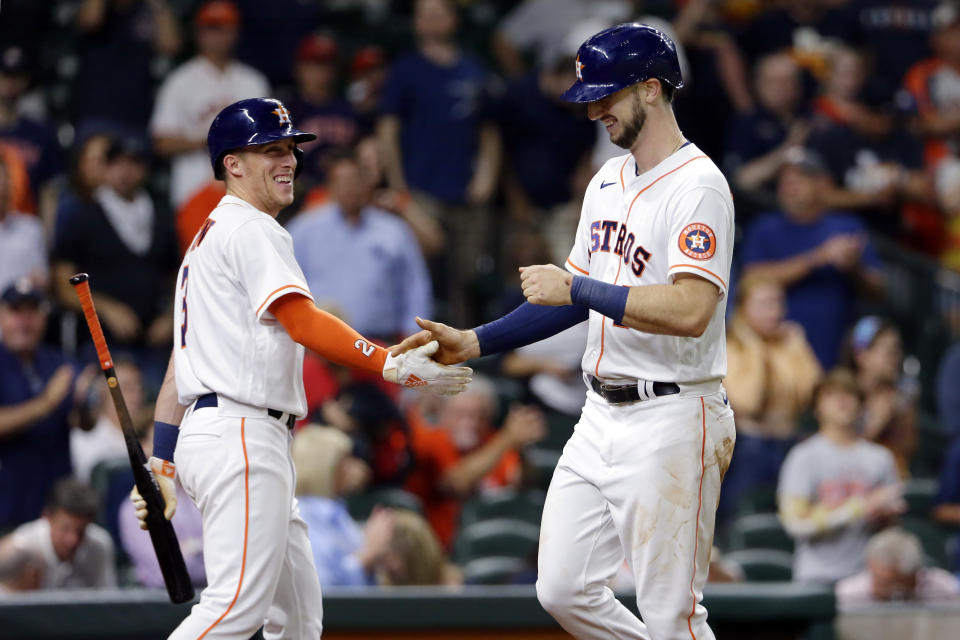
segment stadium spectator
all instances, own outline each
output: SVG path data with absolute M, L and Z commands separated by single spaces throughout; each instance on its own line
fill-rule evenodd
M 311 292 L 320 304 L 328 302 L 341 309 L 350 323 L 366 336 L 392 344 L 403 336 L 416 332 L 415 316 L 430 317 L 432 306 L 431 286 L 428 271 L 414 235 L 402 219 L 371 204 L 371 191 L 355 156 L 341 156 L 331 162 L 329 170 L 329 204 L 303 212 L 291 221 L 288 226 L 297 259 L 302 268 Z
M 938 492 L 934 502 L 934 506 L 932 514 L 935 521 L 954 528 L 960 527 L 960 436 L 952 443 L 944 458 L 939 480 Z M 960 547 L 956 547 L 953 561 L 953 569 L 960 577 Z
M 265 75 L 272 86 L 285 87 L 293 83 L 293 69 L 290 63 L 295 57 L 298 44 L 321 24 L 325 24 L 334 8 L 331 3 L 311 0 L 235 0 L 242 18 L 237 47 L 237 58 Z
M 498 430 L 492 422 L 496 411 L 497 394 L 491 381 L 475 376 L 467 391 L 445 400 L 439 411 L 437 426 L 430 425 L 415 408 L 410 413 L 414 465 L 405 487 L 423 500 L 428 522 L 446 549 L 454 540 L 462 500 L 484 489 L 518 485 L 521 480 L 521 460 L 519 450 L 545 437 L 545 426 L 542 414 L 534 407 L 516 406 L 511 408 Z
M 857 321 L 850 333 L 847 350 L 847 363 L 855 372 L 864 400 L 864 414 L 860 433 L 865 439 L 883 445 L 894 455 L 901 478 L 908 478 L 910 474 L 910 464 L 917 445 L 916 420 L 918 393 L 902 380 L 903 355 L 900 331 L 890 320 L 876 316 L 866 316 Z
M 9 534 L 13 545 L 39 554 L 45 560 L 43 589 L 111 588 L 117 584 L 113 543 L 108 533 L 93 521 L 97 513 L 99 496 L 93 488 L 70 477 L 58 480 L 44 506 L 43 517 L 21 525 Z
M 353 442 L 353 453 L 371 468 L 369 487 L 401 486 L 406 479 L 413 465 L 410 430 L 407 422 L 392 398 L 385 391 L 380 383 L 366 380 L 339 366 L 336 371 L 341 374 L 340 388 L 335 401 L 327 402 L 321 407 L 320 416 L 325 423 L 349 434 Z
M 934 177 L 933 181 L 937 202 L 946 215 L 948 230 L 946 242 L 930 248 L 946 249 L 945 259 L 952 266 L 960 265 L 958 249 L 960 245 L 960 225 L 957 221 L 960 213 L 960 125 L 960 108 L 956 105 L 960 99 L 960 9 L 955 3 L 944 2 L 931 14 L 934 31 L 930 39 L 933 46 L 934 57 L 916 62 L 909 70 L 903 80 L 904 89 L 900 94 L 901 104 L 915 114 L 913 120 L 914 128 L 924 139 L 925 164 Z
M 590 167 L 592 151 L 597 136 L 596 124 L 588 120 L 583 112 L 560 100 L 560 95 L 576 82 L 574 57 L 559 55 L 534 71 L 509 83 L 498 106 L 498 122 L 503 138 L 510 141 L 509 153 L 505 155 L 503 186 L 509 212 L 514 219 L 536 225 L 544 221 L 544 213 L 573 199 L 574 177 L 578 168 Z
M 61 191 L 53 228 L 53 238 L 57 237 L 66 222 L 77 216 L 83 217 L 87 208 L 97 207 L 93 192 L 103 184 L 106 167 L 106 153 L 113 140 L 110 134 L 97 128 L 89 128 L 79 132 L 72 154 L 70 171 L 67 187 Z
M 945 353 L 939 365 L 936 380 L 937 417 L 940 423 L 952 437 L 960 436 L 960 395 L 955 392 L 957 382 L 960 378 L 960 341 L 956 341 Z
M 461 51 L 456 40 L 457 16 L 452 0 L 417 0 L 414 10 L 414 26 L 417 48 L 395 60 L 389 75 L 382 106 L 384 114 L 378 124 L 385 171 L 391 187 L 412 192 L 423 210 L 441 220 L 447 232 L 446 264 L 435 272 L 436 279 L 444 281 L 436 290 L 443 295 L 452 319 L 471 317 L 475 314 L 475 278 L 478 260 L 487 250 L 489 213 L 482 209 L 494 195 L 499 171 L 501 143 L 493 118 L 489 89 L 490 78 L 480 62 Z
M 347 87 L 346 95 L 357 117 L 360 136 L 365 136 L 375 132 L 376 123 L 380 115 L 380 108 L 387 76 L 387 67 L 385 63 L 383 50 L 377 45 L 367 45 L 356 51 L 351 61 L 349 69 L 350 81 Z
M 871 529 L 878 528 L 905 509 L 895 463 L 889 451 L 860 437 L 856 432 L 861 411 L 861 394 L 854 375 L 845 369 L 835 369 L 828 373 L 818 386 L 814 395 L 814 408 L 819 427 L 817 434 L 797 445 L 789 452 L 781 470 L 777 493 L 780 517 L 786 530 L 796 541 L 793 578 L 797 582 L 832 583 L 855 574 L 865 568 L 867 544 Z
M 54 131 L 47 125 L 20 113 L 19 106 L 30 85 L 30 63 L 21 49 L 8 48 L 0 52 L 0 142 L 12 146 L 19 152 L 28 174 L 31 195 L 36 205 L 35 211 L 48 221 L 55 211 L 59 179 L 64 171 L 62 152 Z
M 130 558 L 138 584 L 150 588 L 163 588 L 165 584 L 157 556 L 148 533 L 141 529 L 141 522 L 136 516 L 135 507 L 129 498 L 130 488 L 134 483 L 133 475 L 128 468 L 111 480 L 111 485 L 107 487 L 106 505 L 116 516 L 116 531 L 111 530 L 124 553 Z M 176 485 L 177 497 L 177 509 L 172 520 L 191 583 L 198 588 L 206 585 L 206 575 L 203 561 L 202 518 L 200 511 L 177 479 Z M 140 443 L 148 460 L 152 452 L 153 442 L 153 426 L 148 420 L 138 432 Z M 115 489 L 121 487 L 123 492 L 118 496 L 112 495 Z M 152 409 L 148 409 L 148 417 L 152 418 Z M 119 504 L 112 501 L 119 496 Z
M 876 97 L 878 101 L 890 102 L 908 70 L 916 61 L 926 59 L 930 54 L 930 38 L 936 24 L 949 16 L 950 0 L 848 0 L 845 8 L 847 41 L 856 48 L 869 51 L 873 61 L 873 81 L 877 90 Z
M 109 460 L 126 459 L 128 454 L 121 425 L 108 388 L 105 381 L 100 381 L 99 386 L 99 414 L 91 430 L 87 431 L 73 429 L 70 435 L 70 451 L 74 477 L 83 482 L 91 482 L 91 471 L 101 462 Z M 121 360 L 113 362 L 129 413 L 138 427 L 148 420 L 152 420 L 152 413 L 148 415 L 145 411 L 145 397 L 141 372 L 134 362 L 127 360 Z
M 42 588 L 44 576 L 45 563 L 41 555 L 31 550 L 19 548 L 14 544 L 11 536 L 0 540 L 0 599 L 7 594 L 38 590 Z
M 370 478 L 370 468 L 361 460 L 352 456 L 352 443 L 348 435 L 337 429 L 313 424 L 301 428 L 294 437 L 291 453 L 297 474 L 296 494 L 301 515 L 307 527 L 314 559 L 322 587 L 335 586 L 356 586 L 373 584 L 373 569 L 386 553 L 394 523 L 394 510 L 387 508 L 375 508 L 363 526 L 357 523 L 348 512 L 344 497 L 363 488 Z
M 491 47 L 501 68 L 508 77 L 519 77 L 532 68 L 538 67 L 564 53 L 564 40 L 572 25 L 578 25 L 589 20 L 605 23 L 597 29 L 592 29 L 591 34 L 610 25 L 630 19 L 632 10 L 631 3 L 620 0 L 524 0 L 503 16 L 493 36 Z
M 36 286 L 42 288 L 46 286 L 49 278 L 45 235 L 42 223 L 37 217 L 10 209 L 10 198 L 9 177 L 6 163 L 0 157 L 0 291 L 4 290 L 19 279 L 26 277 Z
M 749 22 L 738 38 L 744 53 L 751 63 L 769 54 L 787 51 L 801 59 L 806 58 L 808 63 L 816 64 L 820 61 L 816 57 L 810 59 L 811 54 L 815 55 L 827 48 L 824 38 L 843 38 L 846 21 L 842 20 L 842 11 L 823 0 L 782 0 L 772 4 L 772 8 L 764 12 Z
M 195 15 L 196 56 L 184 63 L 169 74 L 159 89 L 149 126 L 157 153 L 171 160 L 170 200 L 176 210 L 194 193 L 214 179 L 206 144 L 207 132 L 214 117 L 224 107 L 240 99 L 267 96 L 270 92 L 266 78 L 258 71 L 235 60 L 232 55 L 236 44 L 240 15 L 236 5 L 228 0 L 211 0 L 200 7 Z
M 871 603 L 899 601 L 916 602 L 947 602 L 960 600 L 960 584 L 957 577 L 938 567 L 925 567 L 924 552 L 919 539 L 914 535 L 896 526 L 873 535 L 867 546 L 867 570 L 839 581 L 835 588 L 838 604 L 841 608 Z
M 773 53 L 760 58 L 754 67 L 753 80 L 757 102 L 755 109 L 752 113 L 737 116 L 729 127 L 724 162 L 725 173 L 732 177 L 733 189 L 740 190 L 750 199 L 753 206 L 770 204 L 774 201 L 773 186 L 785 161 L 789 150 L 804 143 L 810 131 L 810 124 L 803 114 L 803 94 L 800 69 L 789 54 Z
M 65 308 L 79 310 L 79 301 L 68 281 L 70 276 L 80 270 L 91 275 L 91 287 L 100 317 L 116 351 L 127 351 L 142 370 L 150 386 L 159 386 L 169 355 L 167 351 L 173 335 L 172 316 L 170 309 L 177 255 L 172 225 L 167 216 L 157 210 L 144 185 L 149 157 L 145 145 L 135 138 L 120 138 L 113 141 L 107 150 L 104 183 L 94 191 L 95 205 L 86 207 L 62 222 L 54 241 L 52 256 L 56 291 L 60 302 Z M 84 347 L 89 351 L 93 346 L 88 343 Z
M 462 582 L 462 577 L 456 567 L 448 562 L 437 536 L 425 519 L 415 512 L 403 509 L 394 511 L 392 531 L 386 552 L 375 566 L 374 571 L 377 584 L 381 586 L 422 586 L 435 585 L 456 586 Z
M 313 34 L 302 40 L 297 50 L 295 69 L 296 89 L 292 98 L 285 103 L 296 119 L 298 129 L 316 134 L 316 140 L 299 144 L 304 152 L 303 174 L 299 178 L 306 187 L 321 182 L 326 174 L 330 150 L 351 146 L 358 136 L 358 122 L 351 105 L 339 93 L 337 66 L 339 58 L 337 41 L 329 34 Z
M 106 120 L 120 124 L 132 131 L 142 131 L 148 122 L 153 100 L 153 76 L 151 66 L 155 55 L 170 58 L 176 55 L 182 44 L 179 24 L 167 0 L 83 0 L 76 14 L 75 24 L 82 37 L 79 43 L 79 63 L 72 94 L 74 121 L 80 126 L 91 120 Z M 117 94 L 117 78 L 122 78 L 122 97 Z
M 808 409 L 814 388 L 822 373 L 821 367 L 800 325 L 785 320 L 785 295 L 781 284 L 761 276 L 747 276 L 737 286 L 737 305 L 727 331 L 728 374 L 724 380 L 730 404 L 737 416 L 737 439 L 729 469 L 725 477 L 717 514 L 721 520 L 733 515 L 741 498 L 752 491 L 765 487 L 775 487 L 780 469 L 788 451 L 796 441 L 798 417 Z
M 827 211 L 823 198 L 830 188 L 830 179 L 824 164 L 816 154 L 802 150 L 795 150 L 782 158 L 786 165 L 781 169 L 777 190 L 781 211 L 761 216 L 748 226 L 740 248 L 744 276 L 754 273 L 775 281 L 785 288 L 787 299 L 787 318 L 801 325 L 822 366 L 826 369 L 836 364 L 844 333 L 853 321 L 858 293 L 877 294 L 882 290 L 883 278 L 879 270 L 880 263 L 867 239 L 865 228 L 855 216 Z
M 891 114 L 878 111 L 869 105 L 876 103 L 864 90 L 867 76 L 866 60 L 860 53 L 848 48 L 837 48 L 830 56 L 821 94 L 814 101 L 815 126 L 807 145 L 823 157 L 833 177 L 835 188 L 831 190 L 827 203 L 832 208 L 858 211 L 871 228 L 883 232 L 891 238 L 902 237 L 936 256 L 942 243 L 942 225 L 939 215 L 926 204 L 932 202 L 932 185 L 923 167 L 923 149 L 917 138 L 898 126 Z
M 71 472 L 69 447 L 70 413 L 78 402 L 73 394 L 76 371 L 58 350 L 40 344 L 46 329 L 48 305 L 44 294 L 26 279 L 5 288 L 0 297 L 0 443 L 0 486 L 6 487 L 0 494 L 0 530 L 5 530 L 38 517 L 51 487 L 56 479 Z M 75 385 L 83 393 L 86 389 L 85 384 Z

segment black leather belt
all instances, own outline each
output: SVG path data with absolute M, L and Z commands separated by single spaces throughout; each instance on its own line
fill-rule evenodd
M 680 387 L 674 382 L 642 381 L 627 385 L 609 385 L 602 382 L 597 377 L 589 376 L 591 388 L 611 404 L 623 404 L 652 399 L 658 397 L 680 393 Z
M 196 409 L 214 407 L 218 407 L 218 401 L 217 394 L 213 393 L 209 393 L 198 397 L 193 408 Z M 274 409 L 267 409 L 267 415 L 273 419 L 280 420 L 285 412 Z M 292 429 L 296 420 L 296 416 L 292 414 L 287 414 L 287 418 L 284 422 L 288 429 Z

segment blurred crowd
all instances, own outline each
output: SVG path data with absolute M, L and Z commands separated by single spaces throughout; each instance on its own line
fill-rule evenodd
M 171 347 L 174 280 L 180 257 L 225 191 L 211 171 L 205 133 L 218 110 L 239 99 L 270 95 L 283 100 L 297 127 L 318 135 L 305 150 L 295 203 L 280 215 L 317 303 L 384 345 L 415 331 L 416 315 L 472 327 L 522 303 L 517 266 L 565 261 L 576 230 L 584 189 L 597 167 L 621 152 L 583 110 L 558 98 L 575 81 L 575 51 L 589 35 L 618 22 L 641 21 L 663 30 L 678 44 L 685 83 L 674 104 L 681 130 L 723 168 L 735 196 L 738 234 L 728 322 L 728 394 L 737 419 L 737 443 L 721 497 L 711 580 L 778 579 L 835 584 L 842 604 L 873 600 L 958 598 L 960 507 L 960 343 L 923 360 L 905 350 L 917 344 L 887 310 L 890 270 L 880 246 L 947 273 L 960 270 L 960 4 L 930 0 L 270 0 L 4 0 L 0 14 L 0 535 L 0 591 L 126 585 L 163 586 L 158 564 L 125 496 L 133 482 L 120 429 L 67 278 L 87 271 L 130 412 L 149 456 L 152 406 Z M 498 358 L 483 360 L 470 391 L 449 400 L 408 394 L 308 355 L 303 372 L 310 414 L 297 425 L 293 448 L 300 502 L 323 586 L 533 582 L 542 493 L 586 394 L 579 369 L 587 329 L 581 326 Z M 174 521 L 192 578 L 204 584 L 200 515 L 184 495 Z M 960 310 L 921 322 L 943 322 L 960 336 Z

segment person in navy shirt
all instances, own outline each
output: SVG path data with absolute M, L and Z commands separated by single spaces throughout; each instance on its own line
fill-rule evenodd
M 827 370 L 836 364 L 844 334 L 855 318 L 857 293 L 879 294 L 883 286 L 880 262 L 868 241 L 866 228 L 856 216 L 826 211 L 822 200 L 831 187 L 828 170 L 820 157 L 809 151 L 798 148 L 787 154 L 778 182 L 778 197 L 782 211 L 761 215 L 748 228 L 739 249 L 744 275 L 755 273 L 779 282 L 787 292 L 787 318 L 801 325 L 823 368 Z
M 456 40 L 457 14 L 451 0 L 417 0 L 414 11 L 414 28 L 418 48 L 394 61 L 385 87 L 378 133 L 384 158 L 384 168 L 390 188 L 410 191 L 419 207 L 440 221 L 445 230 L 448 246 L 443 264 L 432 265 L 437 290 L 447 310 L 444 315 L 451 321 L 471 322 L 478 314 L 480 293 L 477 287 L 477 266 L 489 252 L 489 213 L 484 208 L 494 194 L 499 172 L 501 145 L 489 94 L 489 76 L 481 63 L 461 51 Z
M 938 493 L 934 503 L 933 517 L 937 521 L 955 528 L 960 526 L 960 436 L 953 443 L 945 456 L 939 481 Z M 960 576 L 960 546 L 954 555 L 952 570 Z
M 323 180 L 330 150 L 351 146 L 358 137 L 358 120 L 349 102 L 337 93 L 337 75 L 338 45 L 329 35 L 315 34 L 304 39 L 298 47 L 295 71 L 296 92 L 285 104 L 294 116 L 300 129 L 317 135 L 316 140 L 299 144 L 304 151 L 303 174 L 299 179 L 309 181 L 308 187 Z
M 6 288 L 0 296 L 0 417 L 0 532 L 40 517 L 47 496 L 56 479 L 72 473 L 69 446 L 70 414 L 75 405 L 74 386 L 76 371 L 60 352 L 40 343 L 46 329 L 47 303 L 43 294 L 25 279 Z M 84 427 L 93 425 L 85 411 Z M 90 380 L 90 371 L 83 376 L 85 380 Z
M 545 211 L 570 201 L 573 195 L 571 187 L 576 169 L 588 162 L 596 139 L 596 126 L 568 103 L 562 102 L 559 97 L 564 90 L 576 82 L 574 57 L 558 56 L 542 69 L 512 81 L 505 90 L 498 108 L 498 123 L 504 139 L 510 140 L 510 151 L 505 172 L 505 186 L 512 209 L 533 209 Z

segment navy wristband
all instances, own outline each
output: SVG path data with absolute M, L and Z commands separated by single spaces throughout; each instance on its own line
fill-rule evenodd
M 577 305 L 553 306 L 536 305 L 525 302 L 508 314 L 498 319 L 474 329 L 477 336 L 481 355 L 486 355 L 510 350 L 545 339 L 588 319 L 589 311 L 585 307 Z
M 630 287 L 622 286 L 606 283 L 596 279 L 583 276 L 574 276 L 570 291 L 571 299 L 575 304 L 585 306 L 598 312 L 612 319 L 618 324 L 622 323 Z
M 165 460 L 172 462 L 179 433 L 179 427 L 165 422 L 155 421 L 154 424 L 153 449 L 153 456 Z

